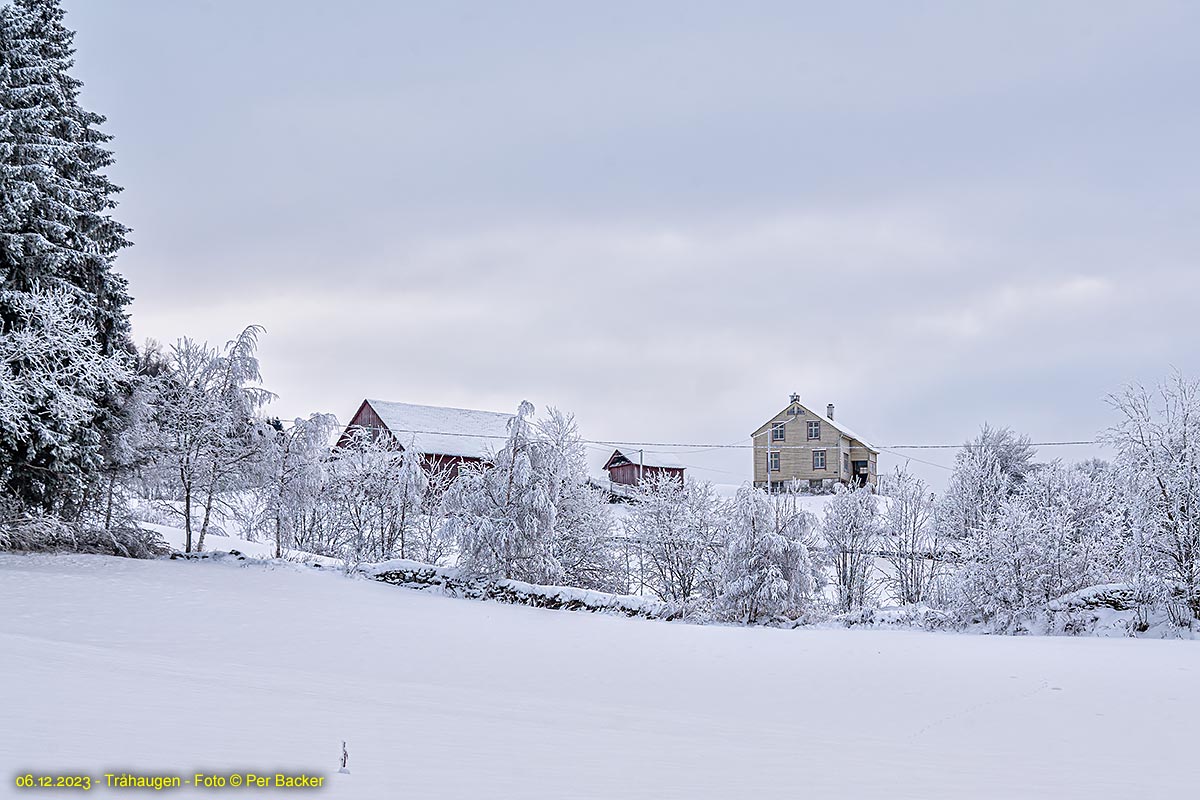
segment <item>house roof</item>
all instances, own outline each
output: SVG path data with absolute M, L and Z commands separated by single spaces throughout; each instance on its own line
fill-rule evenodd
M 857 441 L 868 449 L 878 453 L 878 449 L 864 438 L 840 422 L 833 420 L 801 403 L 795 403 L 805 409 L 806 413 L 814 417 L 819 421 L 829 425 L 847 437 Z M 767 426 L 794 404 L 790 403 L 768 421 L 753 432 L 752 436 L 763 432 Z
M 619 449 L 614 451 L 604 466 L 605 470 L 624 462 L 643 465 L 649 467 L 660 467 L 684 469 L 685 465 L 670 454 L 658 452 L 631 450 L 624 452 Z
M 424 454 L 444 455 L 486 458 L 502 446 L 508 435 L 508 424 L 514 415 L 494 412 L 422 405 L 367 399 L 367 403 L 384 423 L 402 447 L 410 447 Z

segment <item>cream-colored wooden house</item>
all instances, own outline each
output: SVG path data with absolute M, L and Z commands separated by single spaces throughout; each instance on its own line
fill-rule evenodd
M 852 431 L 834 419 L 834 405 L 829 403 L 823 415 L 801 403 L 799 395 L 792 394 L 788 406 L 753 432 L 754 452 L 754 483 L 756 487 L 777 490 L 806 483 L 813 488 L 828 486 L 832 482 L 858 486 L 866 485 L 874 488 L 877 484 L 877 458 L 879 451 Z

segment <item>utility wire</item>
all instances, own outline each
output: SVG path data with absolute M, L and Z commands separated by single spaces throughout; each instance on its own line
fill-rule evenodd
M 579 439 L 584 444 L 618 447 L 661 448 L 672 448 L 663 452 L 675 452 L 680 449 L 692 450 L 696 452 L 725 449 L 766 449 L 765 445 L 734 443 L 729 444 L 601 440 Z M 509 435 L 495 435 L 460 432 L 388 428 L 394 434 L 411 434 L 449 436 L 498 440 L 506 440 Z M 880 451 L 925 449 L 966 449 L 989 446 L 969 443 L 954 444 L 920 444 L 877 446 Z M 1106 443 L 1096 440 L 1029 442 L 1030 447 L 1044 447 L 1102 445 Z M 829 449 L 829 445 L 792 445 L 780 443 L 769 445 L 772 451 L 791 449 L 802 450 Z M 352 427 L 348 425 L 338 425 L 344 429 Z

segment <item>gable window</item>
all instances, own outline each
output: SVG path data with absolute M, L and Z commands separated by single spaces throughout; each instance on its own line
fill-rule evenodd
M 785 422 L 777 422 L 772 424 L 771 429 L 771 441 L 781 441 L 785 440 Z
M 809 421 L 807 429 L 807 438 L 810 440 L 815 440 L 820 439 L 821 435 L 820 428 L 820 421 Z
M 780 453 L 776 451 L 767 454 L 768 458 L 768 471 L 780 471 Z
M 822 470 L 826 469 L 826 450 L 813 450 L 813 470 L 820 469 Z

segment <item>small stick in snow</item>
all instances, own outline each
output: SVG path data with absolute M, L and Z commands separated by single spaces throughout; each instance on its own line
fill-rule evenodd
M 346 748 L 346 742 L 343 740 L 342 747 L 341 769 L 339 769 L 339 773 L 344 774 L 350 774 L 350 770 L 348 768 L 348 752 Z

